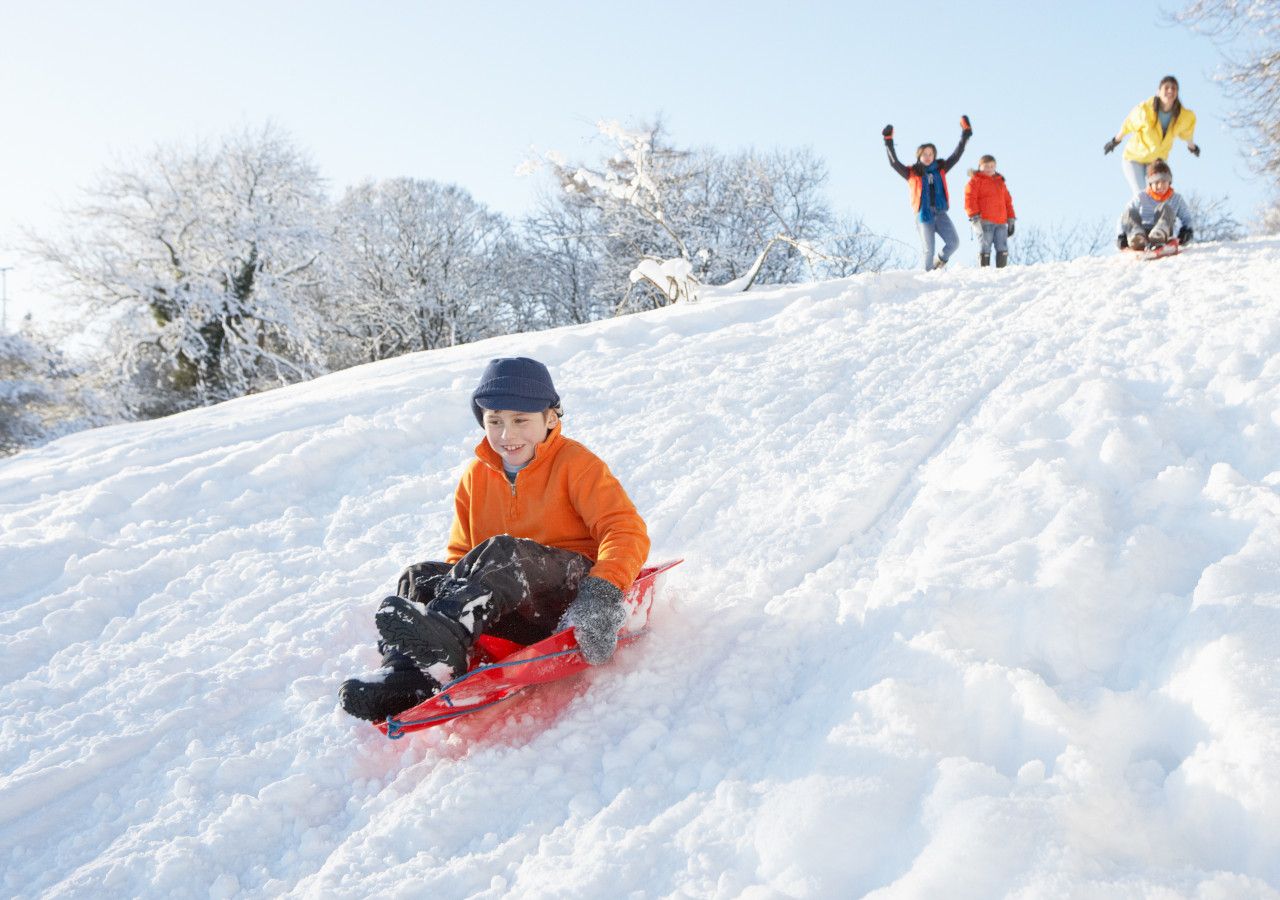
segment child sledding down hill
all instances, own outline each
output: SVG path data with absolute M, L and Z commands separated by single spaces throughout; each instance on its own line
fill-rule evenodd
M 1171 170 L 1163 160 L 1158 159 L 1147 167 L 1147 189 L 1137 193 L 1120 216 L 1117 244 L 1120 249 L 1142 250 L 1165 245 L 1176 234 L 1179 244 L 1186 245 L 1193 237 L 1191 214 L 1188 204 L 1173 190 Z
M 968 117 L 961 116 L 962 134 L 959 143 L 951 156 L 944 160 L 938 160 L 936 146 L 930 142 L 917 147 L 916 162 L 910 166 L 903 165 L 897 157 L 893 140 L 893 125 L 886 125 L 882 132 L 889 161 L 892 168 L 908 182 L 922 244 L 924 270 L 942 268 L 958 247 L 958 235 L 948 215 L 949 198 L 945 175 L 959 160 L 972 133 Z M 935 236 L 941 236 L 945 245 L 935 258 Z
M 985 155 L 980 158 L 979 170 L 969 170 L 969 179 L 965 188 L 965 211 L 980 241 L 979 261 L 981 266 L 989 266 L 991 258 L 991 250 L 994 243 L 996 253 L 996 268 L 1002 268 L 1007 264 L 1008 256 L 1007 238 L 1013 235 L 1015 227 L 1015 213 L 1010 195 L 1004 178 L 996 169 L 996 159 L 990 155 Z
M 560 399 L 545 365 L 533 359 L 517 357 L 491 360 L 471 398 L 472 412 L 485 433 L 455 492 L 455 514 L 444 560 L 411 564 L 400 577 L 396 595 L 384 599 L 375 615 L 383 666 L 345 681 L 338 690 L 343 710 L 356 717 L 378 722 L 419 704 L 441 690 L 442 685 L 466 671 L 470 649 L 482 632 L 528 645 L 571 626 L 586 662 L 598 664 L 611 658 L 626 614 L 624 595 L 644 563 L 650 545 L 645 524 L 620 483 L 596 454 L 562 434 Z

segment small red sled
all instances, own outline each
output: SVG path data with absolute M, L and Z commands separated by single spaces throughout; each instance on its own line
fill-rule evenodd
M 533 685 L 558 680 L 577 673 L 589 667 L 578 648 L 572 629 L 567 629 L 529 646 L 489 635 L 477 637 L 468 671 L 449 683 L 437 694 L 420 704 L 374 726 L 391 739 L 398 739 L 411 732 L 428 728 L 495 705 Z M 643 568 L 623 599 L 631 606 L 631 613 L 619 637 L 619 645 L 631 643 L 646 630 L 658 576 L 679 564 L 681 559 Z
M 1164 244 L 1159 246 L 1146 248 L 1142 250 L 1136 250 L 1129 248 L 1138 258 L 1145 260 L 1153 260 L 1175 255 L 1181 252 L 1181 248 L 1180 243 L 1177 238 L 1172 238 Z

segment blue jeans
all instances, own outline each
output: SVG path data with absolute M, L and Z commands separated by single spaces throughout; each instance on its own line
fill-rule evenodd
M 922 244 L 924 269 L 928 271 L 934 268 L 935 235 L 942 237 L 944 244 L 943 249 L 938 255 L 945 263 L 958 247 L 959 239 L 953 224 L 945 211 L 934 210 L 932 222 L 917 221 Z
M 1008 227 L 1006 223 L 993 223 L 980 218 L 979 225 L 980 254 L 990 254 L 994 242 L 995 251 L 1002 253 L 1007 252 L 1007 235 Z
M 1122 171 L 1132 190 L 1132 194 L 1137 194 L 1146 189 L 1146 163 L 1128 160 L 1121 158 Z

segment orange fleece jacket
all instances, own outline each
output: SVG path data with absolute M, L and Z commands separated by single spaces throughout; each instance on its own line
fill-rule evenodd
M 645 524 L 624 489 L 602 460 L 581 444 L 563 436 L 558 422 L 546 440 L 537 447 L 532 461 L 518 473 L 514 486 L 507 480 L 500 457 L 483 439 L 476 448 L 477 459 L 470 462 L 455 492 L 455 514 L 445 559 L 451 565 L 486 539 L 503 533 L 582 554 L 595 563 L 589 574 L 609 581 L 625 592 L 647 559 L 650 543 Z

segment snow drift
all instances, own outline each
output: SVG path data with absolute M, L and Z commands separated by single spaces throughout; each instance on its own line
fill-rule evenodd
M 995 271 L 894 272 L 710 299 L 627 318 L 415 355 L 162 420 L 81 433 L 0 463 L 0 890 L 8 896 L 872 897 L 1280 897 L 1280 240 L 1198 246 L 1174 260 L 1093 259 Z M 566 402 L 565 430 L 608 460 L 650 523 L 654 560 L 677 557 L 646 637 L 605 666 L 468 719 L 393 742 L 336 709 L 336 685 L 376 660 L 372 612 L 404 564 L 441 555 L 455 481 L 479 434 L 466 399 L 488 357 L 519 354 L 546 361 Z

